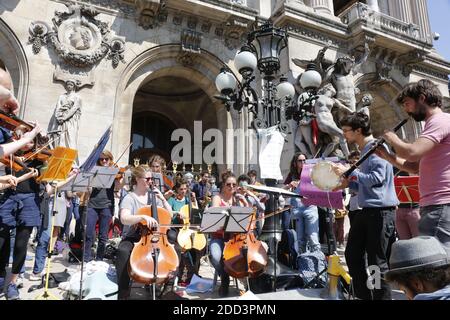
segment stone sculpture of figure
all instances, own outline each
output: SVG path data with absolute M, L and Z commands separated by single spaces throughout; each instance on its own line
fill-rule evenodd
M 301 152 L 309 158 L 313 158 L 316 153 L 316 147 L 313 140 L 313 132 L 311 123 L 312 123 L 313 118 L 310 113 L 308 113 L 312 110 L 304 110 L 309 112 L 306 112 L 298 123 L 297 129 L 294 138 L 294 144 L 298 147 Z M 302 106 L 304 104 L 302 100 L 302 94 L 299 98 L 298 106 Z
M 338 58 L 336 62 L 330 67 L 328 69 L 323 83 L 331 82 L 336 91 L 336 98 L 354 112 L 356 111 L 356 90 L 354 82 L 354 74 L 358 73 L 362 65 L 367 59 L 370 52 L 367 42 L 365 45 L 365 52 L 362 58 L 357 62 L 355 62 L 355 58 L 347 56 Z
M 85 50 L 90 48 L 90 44 L 91 36 L 89 30 L 85 28 L 81 27 L 75 27 L 69 37 L 70 43 L 75 49 L 80 50 Z
M 53 131 L 56 133 L 51 137 L 55 139 L 54 146 L 61 146 L 73 149 L 77 149 L 79 122 L 81 115 L 82 100 L 76 92 L 75 94 L 76 82 L 72 80 L 68 80 L 65 85 L 67 92 L 61 95 L 58 99 L 54 113 L 49 126 L 49 132 Z
M 369 118 L 370 120 L 370 111 L 369 109 L 374 100 L 373 96 L 369 93 L 365 94 L 364 94 L 358 104 L 356 110 L 356 112 L 362 112 L 366 114 Z
M 322 132 L 328 134 L 332 138 L 332 142 L 328 144 L 322 155 L 324 157 L 329 156 L 334 150 L 337 144 L 339 144 L 345 157 L 349 157 L 349 150 L 342 130 L 336 125 L 331 111 L 335 106 L 351 113 L 352 111 L 338 100 L 332 97 L 337 93 L 331 84 L 327 84 L 318 91 L 318 97 L 315 102 L 314 106 L 314 110 L 318 127 Z M 335 141 L 337 137 L 338 142 Z

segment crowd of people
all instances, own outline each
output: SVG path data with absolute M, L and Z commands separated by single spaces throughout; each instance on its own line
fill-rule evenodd
M 297 237 L 297 253 L 321 251 L 324 243 L 332 244 L 329 254 L 345 247 L 345 258 L 353 283 L 356 299 L 391 299 L 391 283 L 404 290 L 409 299 L 450 299 L 450 150 L 450 115 L 441 111 L 442 96 L 434 84 L 425 79 L 407 86 L 399 95 L 398 102 L 415 121 L 425 121 L 425 127 L 419 138 L 413 143 L 405 143 L 393 132 L 387 131 L 383 137 L 396 153 L 382 146 L 346 178 L 342 178 L 339 189 L 348 190 L 348 201 L 345 209 L 337 210 L 304 204 L 300 198 L 278 199 L 278 206 L 291 208 L 282 214 L 283 226 L 289 227 L 292 221 Z M 253 190 L 251 186 L 262 185 L 255 170 L 237 176 L 231 171 L 222 172 L 218 185 L 210 171 L 201 172 L 197 181 L 189 173 L 178 179 L 166 179 L 165 160 L 157 155 L 151 157 L 146 164 L 128 168 L 131 176 L 120 175 L 109 188 L 93 188 L 89 192 L 79 193 L 58 190 L 76 176 L 78 169 L 75 165 L 68 178 L 55 185 L 41 183 L 39 178 L 44 162 L 36 158 L 24 159 L 23 154 L 35 148 L 35 137 L 42 132 L 39 124 L 34 122 L 32 130 L 21 134 L 13 134 L 0 126 L 0 156 L 3 160 L 5 173 L 0 179 L 0 293 L 10 300 L 20 299 L 19 289 L 32 230 L 37 230 L 34 266 L 28 280 L 41 280 L 48 255 L 58 238 L 67 241 L 84 238 L 84 258 L 86 262 L 105 259 L 106 246 L 112 229 L 116 227 L 121 237 L 114 262 L 116 269 L 120 299 L 130 299 L 131 279 L 129 269 L 130 257 L 134 247 L 141 237 L 143 223 L 152 231 L 160 225 L 156 218 L 142 213 L 140 209 L 150 204 L 149 191 L 154 193 L 156 206 L 168 212 L 174 225 L 183 223 L 187 218 L 182 208 L 187 205 L 200 211 L 213 207 L 241 206 L 255 209 L 256 226 L 251 232 L 258 238 L 264 229 L 264 217 L 269 208 L 267 194 Z M 180 282 L 188 283 L 193 274 L 198 274 L 202 256 L 209 254 L 211 264 L 220 278 L 219 296 L 228 296 L 230 277 L 224 266 L 223 248 L 231 235 L 220 230 L 210 235 L 207 249 L 183 249 L 177 241 L 179 229 L 170 227 L 166 237 L 174 248 L 179 259 L 179 265 L 173 276 Z M 369 151 L 377 140 L 372 135 L 369 117 L 364 113 L 353 113 L 342 119 L 341 124 L 346 143 L 357 145 L 359 151 L 349 154 L 348 165 L 334 164 L 334 172 L 341 177 L 359 157 Z M 419 176 L 420 198 L 419 202 L 400 203 L 395 190 L 394 178 L 396 170 Z M 11 91 L 12 83 L 7 71 L 0 69 L 0 109 L 6 114 L 16 113 L 20 106 Z M 282 188 L 296 192 L 301 188 L 301 176 L 307 157 L 301 153 L 296 153 L 291 160 L 289 171 Z M 382 274 L 381 287 L 372 289 L 367 286 L 367 266 L 378 266 Z M 96 165 L 109 167 L 115 165 L 112 153 L 103 149 Z M 344 233 L 344 220 L 347 215 L 350 221 L 348 240 Z M 24 166 L 13 167 L 15 155 L 25 161 Z M 330 216 L 335 220 L 334 232 L 327 222 Z M 11 275 L 7 278 L 7 268 L 12 257 Z M 76 220 L 75 232 L 71 235 L 71 221 Z M 96 252 L 91 250 L 95 243 Z

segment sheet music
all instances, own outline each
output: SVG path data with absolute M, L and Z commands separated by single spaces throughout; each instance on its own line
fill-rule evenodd
M 258 130 L 258 134 L 261 142 L 260 146 L 259 161 L 261 176 L 262 179 L 272 179 L 279 180 L 283 179 L 281 172 L 280 165 L 280 160 L 285 140 L 283 135 L 274 127 L 270 127 L 272 128 Z

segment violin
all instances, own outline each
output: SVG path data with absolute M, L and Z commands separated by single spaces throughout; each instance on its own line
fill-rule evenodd
M 191 222 L 191 215 L 193 207 L 192 202 L 190 195 L 190 191 L 188 188 L 189 198 L 189 202 L 180 209 L 180 213 L 183 217 L 183 222 L 184 226 L 179 230 L 177 237 L 177 241 L 183 250 L 188 250 L 193 248 L 199 251 L 206 247 L 206 238 L 204 234 L 194 230 L 190 228 Z
M 36 151 L 35 152 L 29 151 L 23 154 L 23 158 L 24 157 L 26 161 L 36 159 L 42 162 L 46 162 L 53 154 L 52 150 L 51 150 L 44 148 Z
M 33 130 L 34 126 L 22 120 L 16 116 L 12 114 L 7 113 L 0 109 L 0 126 L 12 131 L 14 138 L 19 139 L 26 132 Z M 45 136 L 40 133 L 35 137 L 35 143 L 36 147 L 46 144 L 49 140 L 48 136 Z
M 162 284 L 168 281 L 171 276 L 173 276 L 179 265 L 179 259 L 173 245 L 169 243 L 167 236 L 168 227 L 162 225 L 170 225 L 171 219 L 171 215 L 166 209 L 157 207 L 156 202 L 156 197 L 155 192 L 150 192 L 149 199 L 151 206 L 142 207 L 137 211 L 136 215 L 145 215 L 153 217 L 158 223 L 160 227 L 149 229 L 145 223 L 141 221 L 141 238 L 139 242 L 135 244 L 131 254 L 128 269 L 130 277 L 135 281 L 146 284 Z
M 26 164 L 22 161 L 21 161 L 19 157 L 13 155 L 9 155 L 11 156 L 8 156 L 0 158 L 0 163 L 4 164 L 6 167 L 11 169 L 11 171 L 17 172 L 22 170 L 25 169 L 29 169 Z

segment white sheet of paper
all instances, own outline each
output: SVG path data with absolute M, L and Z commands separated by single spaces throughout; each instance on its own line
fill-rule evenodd
M 262 179 L 274 179 L 279 180 L 283 179 L 280 167 L 280 161 L 283 148 L 285 142 L 283 134 L 274 127 L 270 127 L 272 128 L 258 130 L 258 132 L 260 143 L 259 161 L 261 176 Z

